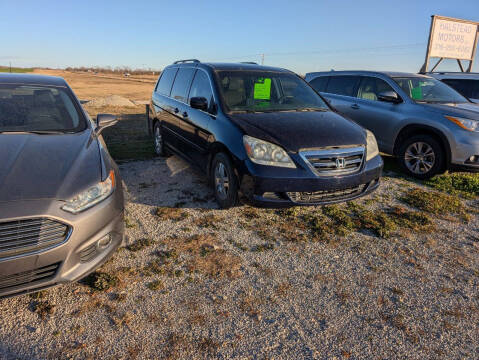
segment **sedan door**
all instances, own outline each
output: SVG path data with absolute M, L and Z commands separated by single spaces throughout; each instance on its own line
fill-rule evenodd
M 362 76 L 358 90 L 357 97 L 354 103 L 351 107 L 352 111 L 350 117 L 356 122 L 367 129 L 373 132 L 377 140 L 379 148 L 384 151 L 392 148 L 395 137 L 395 129 L 397 129 L 399 123 L 404 117 L 402 104 L 382 101 L 379 100 L 379 94 L 383 93 L 387 91 L 392 91 L 397 92 L 386 81 L 377 77 L 369 76 Z

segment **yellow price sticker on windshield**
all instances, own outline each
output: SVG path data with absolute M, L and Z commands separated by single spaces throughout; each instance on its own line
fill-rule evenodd
M 271 78 L 260 78 L 255 81 L 254 88 L 254 99 L 261 100 L 270 100 L 271 96 Z

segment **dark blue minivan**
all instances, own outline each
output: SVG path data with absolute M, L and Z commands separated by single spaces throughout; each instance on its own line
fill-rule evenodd
M 153 91 L 148 119 L 149 129 L 154 138 L 155 152 L 162 157 L 171 151 L 181 156 L 204 171 L 214 185 L 215 197 L 221 208 L 235 206 L 241 193 L 255 205 L 273 207 L 297 205 L 318 205 L 350 200 L 369 193 L 378 187 L 383 164 L 374 135 L 350 120 L 338 114 L 301 78 L 291 71 L 248 63 L 232 64 L 201 63 L 197 60 L 178 61 L 164 69 Z

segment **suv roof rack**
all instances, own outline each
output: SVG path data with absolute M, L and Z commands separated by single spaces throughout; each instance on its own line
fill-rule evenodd
M 179 60 L 174 62 L 173 64 L 188 63 L 186 62 L 200 63 L 200 61 L 196 59 L 186 59 L 184 60 Z
M 259 64 L 255 62 L 251 62 L 248 61 L 244 62 L 239 62 L 242 64 L 248 64 L 257 65 Z

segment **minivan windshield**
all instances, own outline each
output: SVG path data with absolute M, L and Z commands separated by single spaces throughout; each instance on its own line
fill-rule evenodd
M 249 70 L 251 71 L 235 70 L 233 71 L 218 71 L 219 88 L 228 111 L 233 112 L 267 112 L 290 111 L 323 111 L 328 110 L 328 107 L 318 94 L 303 80 L 294 74 L 284 72 L 265 71 Z
M 8 84 L 0 84 L 0 133 L 11 132 L 61 133 L 68 133 L 81 131 L 86 128 L 86 122 L 79 112 L 72 99 L 65 89 L 53 87 L 34 85 Z
M 434 103 L 468 103 L 469 101 L 455 90 L 449 86 L 433 78 L 413 77 L 397 77 L 393 79 L 406 93 L 411 99 L 417 102 Z

